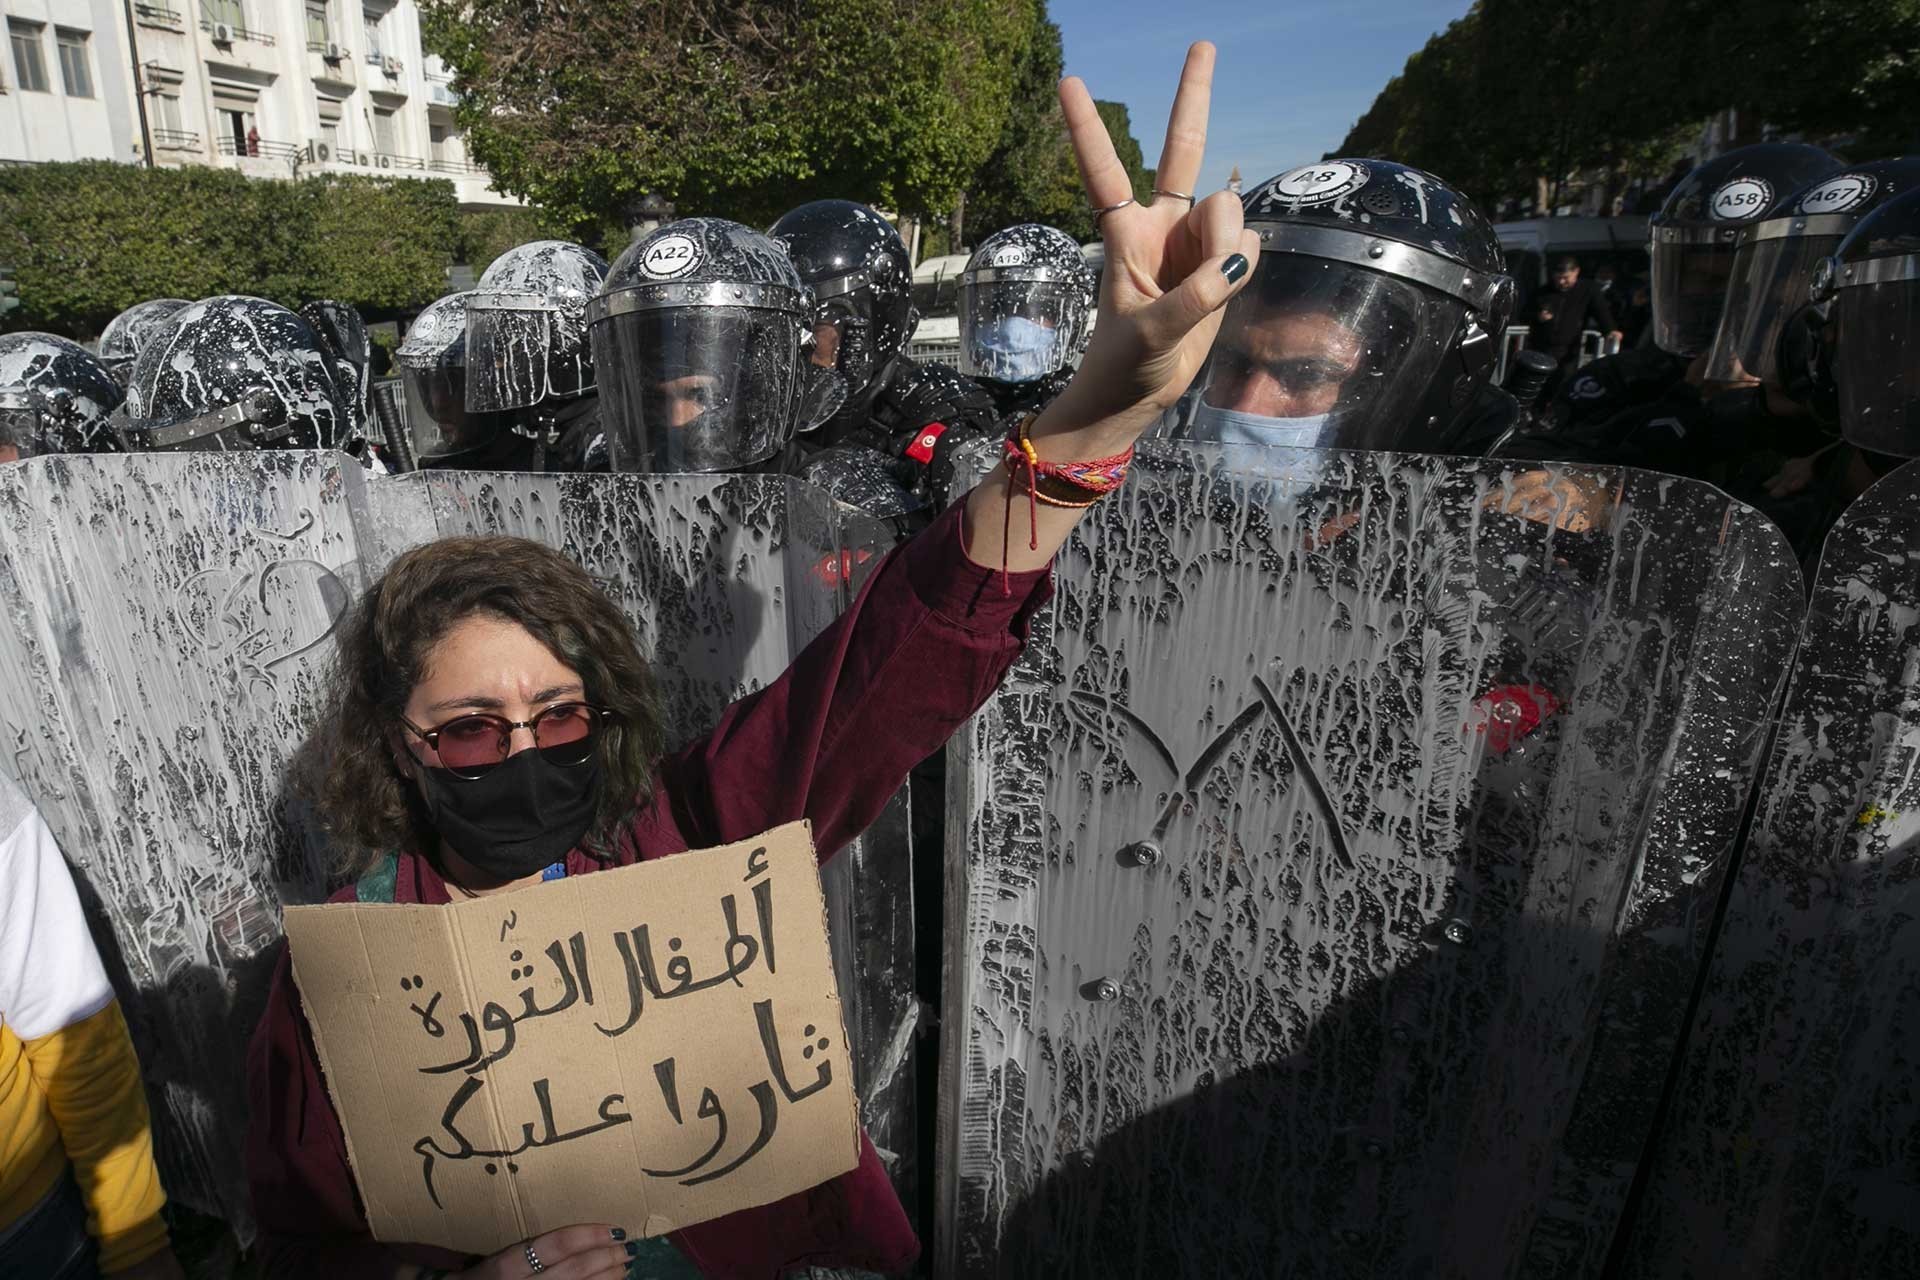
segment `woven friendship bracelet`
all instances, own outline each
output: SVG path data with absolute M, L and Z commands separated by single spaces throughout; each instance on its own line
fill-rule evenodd
M 1123 484 L 1135 452 L 1131 446 L 1119 455 L 1101 459 L 1056 463 L 1040 459 L 1027 433 L 1038 411 L 1031 411 L 1018 418 L 1004 446 L 1006 464 L 1012 484 L 1009 488 L 1003 538 L 1010 542 L 1011 511 L 1013 488 L 1021 484 L 1023 472 L 1029 504 L 1030 526 L 1029 549 L 1037 550 L 1037 505 L 1043 504 L 1068 509 L 1086 509 Z M 1003 588 L 1010 590 L 1005 568 L 1003 550 Z

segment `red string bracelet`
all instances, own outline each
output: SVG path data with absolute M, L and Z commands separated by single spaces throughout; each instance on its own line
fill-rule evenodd
M 1056 463 L 1040 459 L 1027 433 L 1038 412 L 1033 410 L 1017 419 L 1004 447 L 1006 465 L 1014 487 L 1018 485 L 1024 471 L 1030 518 L 1030 550 L 1037 550 L 1037 506 L 1041 504 L 1070 509 L 1086 509 L 1123 484 L 1135 452 L 1130 445 L 1123 453 L 1102 459 Z M 1010 545 L 1011 512 L 1013 486 L 1009 487 L 1003 527 L 1003 591 L 1010 593 L 1007 556 Z

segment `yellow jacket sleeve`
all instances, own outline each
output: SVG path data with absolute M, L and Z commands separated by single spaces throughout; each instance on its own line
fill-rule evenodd
M 148 1112 L 137 1059 L 119 1004 L 114 1000 L 94 1014 L 57 1031 L 23 1043 L 27 1061 L 48 1102 L 88 1209 L 90 1233 L 99 1241 L 101 1270 L 108 1275 L 132 1266 L 168 1247 L 167 1229 L 161 1213 L 165 1198 L 154 1161 Z

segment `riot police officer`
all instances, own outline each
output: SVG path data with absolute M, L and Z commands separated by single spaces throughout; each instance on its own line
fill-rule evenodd
M 102 332 L 97 344 L 99 360 L 124 388 L 130 376 L 132 366 L 145 346 L 155 337 L 165 332 L 178 312 L 191 305 L 187 299 L 159 298 L 135 304 L 115 316 Z
M 1438 178 L 1407 166 L 1373 159 L 1339 159 L 1290 170 L 1255 187 L 1242 198 L 1248 227 L 1262 235 L 1262 252 L 1251 283 L 1231 304 L 1196 387 L 1175 411 L 1174 434 L 1216 443 L 1451 453 L 1480 453 L 1511 424 L 1512 400 L 1487 385 L 1514 293 L 1492 226 L 1464 197 Z
M 1907 156 L 1845 166 L 1792 193 L 1769 217 L 1743 226 L 1737 234 L 1730 281 L 1715 341 L 1708 355 L 1705 377 L 1708 382 L 1737 382 L 1749 377 L 1778 386 L 1798 377 L 1798 371 L 1781 369 L 1780 346 L 1790 322 L 1806 308 L 1817 266 L 1834 255 L 1845 238 L 1861 220 L 1896 197 L 1920 187 L 1920 157 Z
M 602 392 L 609 459 L 615 471 L 672 472 L 783 472 L 794 467 L 796 427 L 816 425 L 838 407 L 839 371 L 807 359 L 814 345 L 809 297 L 782 245 L 753 229 L 723 219 L 695 218 L 671 222 L 634 244 L 616 261 L 586 313 L 595 363 L 603 373 Z
M 904 500 L 881 480 L 890 473 L 920 508 L 945 505 L 953 449 L 969 440 L 997 434 L 997 411 L 985 390 L 945 365 L 918 363 L 904 352 L 919 319 L 911 304 L 911 260 L 894 226 L 866 206 L 844 200 L 822 200 L 795 208 L 776 222 L 769 233 L 787 249 L 800 278 L 813 295 L 811 363 L 830 372 L 816 393 L 819 408 L 833 410 L 802 442 L 811 455 L 801 466 L 807 479 L 876 514 L 894 515 Z
M 1089 338 L 1097 299 L 1095 275 L 1073 238 L 1053 227 L 1030 223 L 1007 228 L 986 238 L 968 260 L 959 287 L 960 369 L 987 389 L 1003 419 L 1042 408 L 1064 389 Z
M 1920 456 L 1920 364 L 1912 355 L 1920 346 L 1920 190 L 1912 190 L 1879 206 L 1854 227 L 1833 257 L 1819 266 L 1810 296 L 1823 313 L 1815 355 L 1816 377 L 1829 382 L 1843 438 L 1868 453 L 1868 461 L 1878 472 L 1890 469 L 1896 459 Z
M 571 242 L 548 240 L 521 245 L 494 260 L 466 299 L 465 360 L 465 406 L 470 427 L 490 430 L 466 449 L 438 454 L 432 466 L 466 469 L 537 471 L 603 470 L 598 392 L 593 354 L 588 341 L 586 311 L 607 276 L 608 264 L 597 253 Z
M 108 418 L 124 397 L 122 388 L 103 364 L 83 348 L 66 339 L 45 333 L 23 332 L 0 336 L 0 462 L 43 454 L 112 451 L 117 447 Z
M 297 310 L 320 338 L 334 361 L 339 380 L 348 393 L 355 415 L 355 434 L 363 434 L 370 414 L 374 345 L 364 320 L 354 307 L 334 299 L 315 299 L 304 304 Z
M 1804 188 L 1833 172 L 1839 160 L 1820 148 L 1800 144 L 1766 143 L 1736 149 L 1698 166 L 1680 181 L 1650 223 L 1652 267 L 1652 344 L 1592 362 L 1566 381 L 1548 417 L 1564 448 L 1578 451 L 1551 455 L 1671 469 L 1678 455 L 1687 451 L 1686 430 L 1667 427 L 1699 409 L 1702 399 L 1730 386 L 1751 385 L 1744 375 L 1721 383 L 1708 379 L 1708 354 L 1719 331 L 1743 230 L 1779 224 Z
M 150 344 L 135 363 L 127 391 L 123 428 L 129 448 L 145 451 L 279 449 L 360 449 L 350 387 L 343 386 L 332 350 L 305 319 L 289 309 L 261 298 L 227 295 L 203 300 L 179 312 L 175 326 L 161 339 Z
M 446 459 L 457 459 L 498 440 L 517 442 L 511 411 L 488 414 L 470 413 L 466 406 L 466 339 L 468 290 L 447 295 L 430 304 L 411 323 L 395 355 L 402 384 L 406 422 L 403 434 L 408 468 L 431 469 L 454 465 Z

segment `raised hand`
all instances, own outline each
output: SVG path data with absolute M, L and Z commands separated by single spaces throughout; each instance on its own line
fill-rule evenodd
M 1123 453 L 1185 393 L 1207 357 L 1228 299 L 1246 282 L 1259 251 L 1258 236 L 1244 229 L 1239 198 L 1224 190 L 1189 207 L 1204 155 L 1215 48 L 1204 41 L 1189 48 L 1155 180 L 1163 194 L 1140 206 L 1085 85 L 1074 77 L 1062 81 L 1059 94 L 1087 194 L 1099 217 L 1107 259 L 1096 325 L 1087 351 L 1071 383 L 1030 427 L 1029 441 L 1040 460 L 1059 463 L 1107 458 Z M 1004 466 L 991 473 L 968 497 L 969 556 L 984 566 L 1024 570 L 1046 566 L 1085 511 L 1033 502 L 1023 492 L 1018 532 L 1013 529 L 1014 488 Z
M 1257 236 L 1243 227 L 1240 200 L 1224 190 L 1194 203 L 1175 194 L 1156 195 L 1147 205 L 1128 204 L 1099 216 L 1107 259 L 1096 327 L 1079 371 L 1047 426 L 1071 432 L 1105 423 L 1103 446 L 1129 444 L 1185 392 L 1207 357 L 1226 303 L 1244 281 L 1260 250 Z M 1189 48 L 1155 179 L 1160 192 L 1193 193 L 1204 156 L 1215 50 L 1202 41 Z M 1088 199 L 1095 209 L 1107 209 L 1133 199 L 1129 180 L 1085 85 L 1075 77 L 1061 82 L 1060 98 Z

